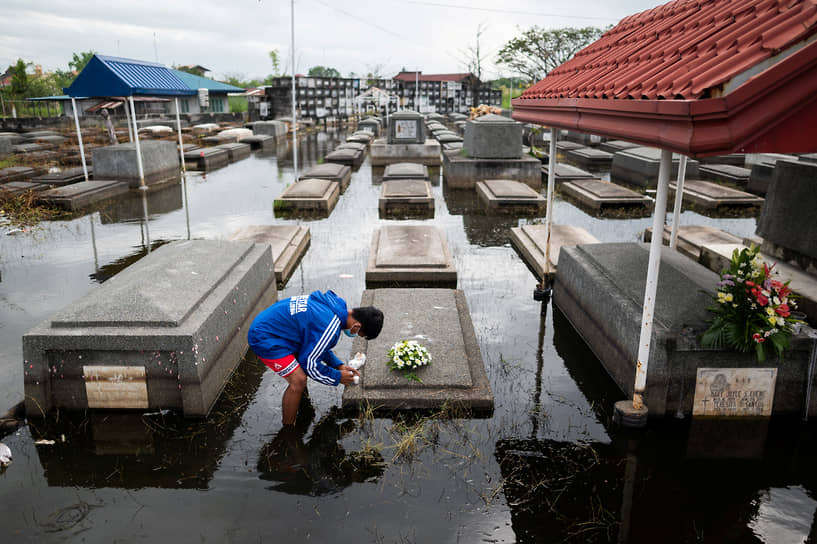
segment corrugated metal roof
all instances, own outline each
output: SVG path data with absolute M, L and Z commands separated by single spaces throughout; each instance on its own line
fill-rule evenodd
M 197 93 L 176 76 L 174 72 L 161 64 L 138 60 L 98 55 L 94 55 L 70 86 L 63 91 L 70 96 L 92 96 L 96 97 L 144 95 L 153 96 L 185 96 Z
M 695 99 L 718 95 L 731 79 L 772 58 L 780 52 L 817 34 L 817 3 L 813 0 L 678 0 L 625 18 L 595 42 L 577 53 L 573 58 L 550 72 L 548 76 L 524 92 L 520 99 L 553 98 L 654 99 Z
M 191 89 L 196 90 L 200 88 L 205 88 L 212 93 L 232 93 L 234 92 L 243 93 L 245 89 L 186 72 L 171 69 L 171 71 Z

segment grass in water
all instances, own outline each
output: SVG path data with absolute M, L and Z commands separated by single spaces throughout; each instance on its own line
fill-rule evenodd
M 26 227 L 35 225 L 41 221 L 52 219 L 65 214 L 66 212 L 57 208 L 50 206 L 38 204 L 36 201 L 36 194 L 32 191 L 26 191 L 19 193 L 12 193 L 8 191 L 0 189 L 0 218 L 6 218 L 11 226 L 18 227 Z

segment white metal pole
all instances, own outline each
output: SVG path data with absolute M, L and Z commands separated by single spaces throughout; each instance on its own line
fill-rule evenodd
M 681 155 L 680 158 L 676 186 L 676 190 L 673 214 L 673 220 L 669 245 L 670 248 L 675 249 L 677 244 L 677 237 L 680 224 L 680 216 L 683 196 L 683 192 L 687 162 L 687 155 Z M 663 236 L 663 232 L 662 230 L 661 236 Z
M 291 54 L 292 76 L 292 124 L 293 146 L 293 158 L 294 180 L 296 183 L 298 180 L 298 161 L 297 138 L 296 96 L 295 56 L 295 37 L 294 14 L 294 0 L 291 0 Z
M 669 177 L 672 159 L 672 151 L 662 149 L 653 222 L 653 235 L 651 240 L 642 316 L 642 324 L 639 341 L 633 399 L 633 407 L 639 411 L 643 406 L 643 395 L 645 390 L 653 323 L 662 245 L 662 236 L 665 219 Z
M 139 188 L 142 192 L 143 213 L 144 217 L 145 231 L 147 243 L 146 244 L 146 250 L 149 255 L 151 249 L 150 245 L 149 224 L 149 219 L 146 194 L 147 188 L 144 179 L 144 173 L 137 124 L 133 96 L 130 96 L 129 99 L 131 111 L 131 116 L 133 123 L 133 130 L 135 137 L 135 144 L 137 159 L 138 170 L 140 179 L 140 184 Z
M 89 179 L 89 177 L 84 153 L 84 149 L 80 126 L 78 119 L 77 106 L 75 98 L 71 97 L 72 106 L 80 151 L 81 161 L 83 169 L 84 176 L 86 183 Z
M 186 172 L 186 168 L 183 147 L 183 143 L 180 122 L 179 108 L 179 104 L 178 97 L 175 97 L 176 116 L 178 137 L 179 139 L 179 149 L 181 165 L 182 173 L 185 174 Z
M 556 143 L 558 131 L 557 127 L 551 127 L 551 133 L 549 145 L 548 185 L 547 190 L 546 217 L 546 240 L 545 261 L 543 271 L 542 289 L 546 288 L 547 280 L 547 276 L 550 272 L 550 256 L 551 242 L 552 220 L 555 179 L 556 161 Z
M 415 70 L 415 108 L 418 113 L 420 111 L 419 100 L 419 70 Z
M 133 131 L 132 129 L 130 116 L 129 109 L 127 101 L 126 101 L 124 105 L 125 114 L 129 137 L 129 142 L 133 142 L 134 140 L 133 135 Z

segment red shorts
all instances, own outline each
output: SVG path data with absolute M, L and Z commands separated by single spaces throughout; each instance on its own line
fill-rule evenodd
M 294 355 L 291 354 L 277 359 L 266 359 L 259 357 L 262 362 L 280 376 L 285 377 L 295 371 L 300 366 Z

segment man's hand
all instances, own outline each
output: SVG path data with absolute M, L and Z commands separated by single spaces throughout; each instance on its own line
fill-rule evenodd
M 354 377 L 360 375 L 358 371 L 346 365 L 341 365 L 337 368 L 341 373 L 341 379 L 340 383 L 347 385 L 352 385 L 354 382 Z

